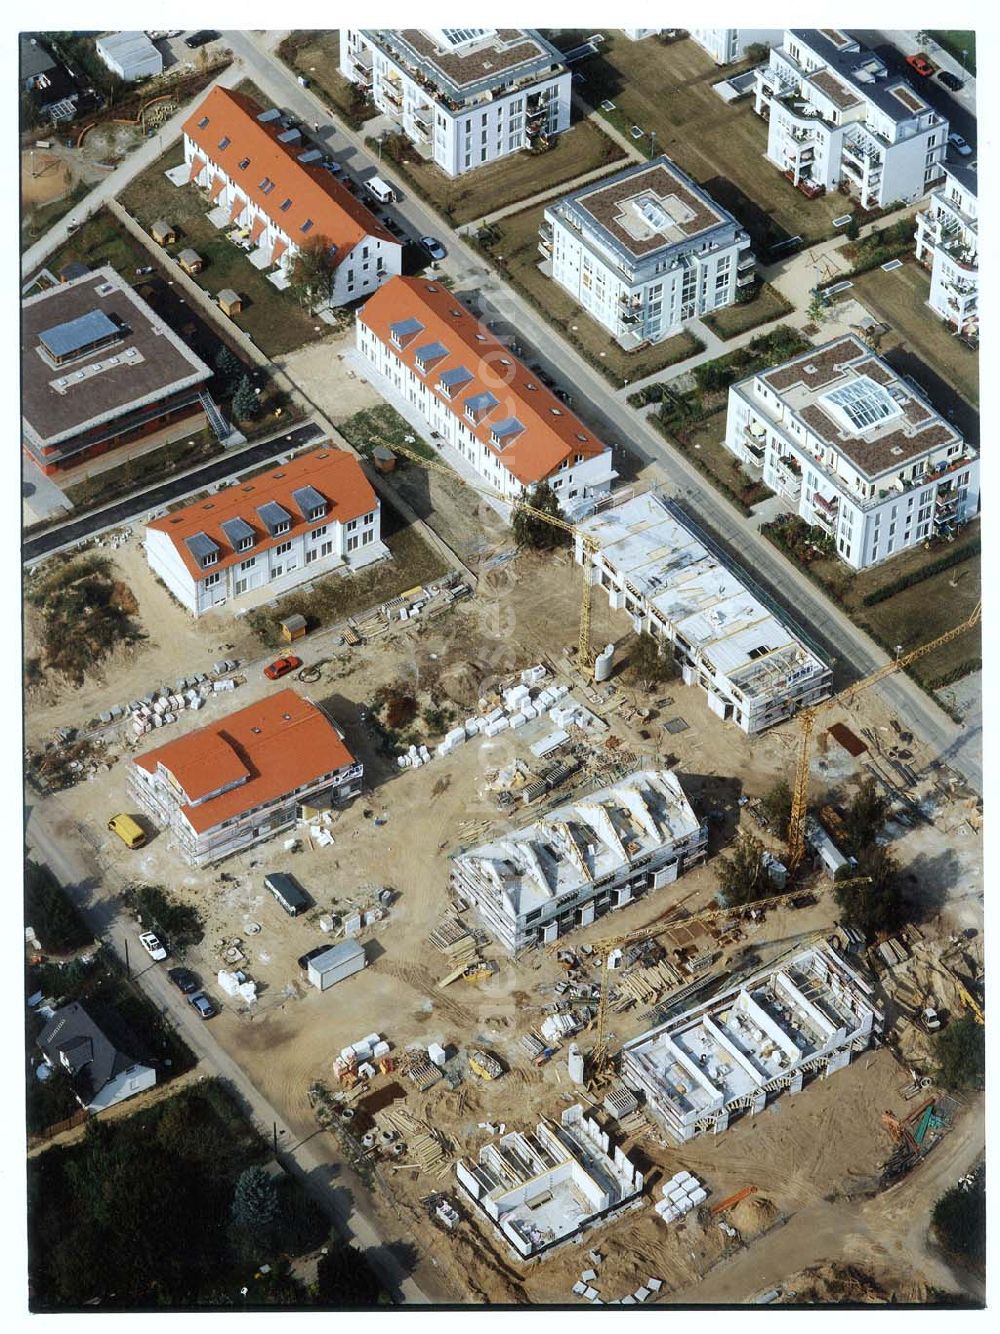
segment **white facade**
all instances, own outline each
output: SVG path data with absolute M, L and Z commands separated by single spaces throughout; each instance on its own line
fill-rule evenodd
M 841 30 L 830 30 L 785 30 L 782 46 L 772 49 L 769 64 L 755 70 L 755 112 L 768 120 L 767 158 L 796 186 L 808 194 L 835 189 L 843 183 L 865 208 L 873 209 L 921 198 L 943 175 L 949 125 L 906 80 L 890 74 L 880 58 Z
M 574 1236 L 624 1205 L 641 1197 L 644 1178 L 620 1147 L 612 1148 L 608 1134 L 576 1104 L 563 1110 L 558 1124 L 542 1120 L 533 1132 L 512 1131 L 482 1147 L 476 1160 L 460 1159 L 455 1166 L 457 1181 L 522 1259 L 531 1259 Z
M 455 857 L 451 877 L 452 892 L 478 911 L 486 929 L 512 956 L 530 945 L 548 942 L 677 879 L 679 875 L 705 859 L 708 829 L 695 815 L 676 776 L 669 770 L 637 771 L 612 787 L 593 792 L 553 811 L 542 820 Z
M 978 513 L 979 467 L 977 451 L 881 358 L 852 335 L 802 354 L 784 365 L 750 377 L 730 388 L 725 444 L 753 475 L 797 505 L 799 516 L 835 540 L 838 555 L 852 568 L 861 570 L 935 537 L 949 536 Z M 872 425 L 855 427 L 844 411 L 866 413 Z
M 720 65 L 726 65 L 740 60 L 751 45 L 760 44 L 771 46 L 780 44 L 784 30 L 779 28 L 745 29 L 712 28 L 710 29 L 690 29 L 690 36 L 696 42 Z
M 121 32 L 98 38 L 95 44 L 96 53 L 110 71 L 127 83 L 162 73 L 163 61 L 161 53 L 143 32 Z
M 830 695 L 830 669 L 693 533 L 688 517 L 675 505 L 647 492 L 580 522 L 579 528 L 592 544 L 588 560 L 578 538 L 575 559 L 589 565 L 591 580 L 607 590 L 610 607 L 627 612 L 636 631 L 650 633 L 677 662 L 685 684 L 700 686 L 713 713 L 751 735 L 777 724 Z
M 978 216 L 976 169 L 946 165 L 944 185 L 931 196 L 928 208 L 917 215 L 916 258 L 932 272 L 928 305 L 952 326 L 955 332 L 970 337 L 979 337 Z
M 571 76 L 561 62 L 560 53 L 534 30 L 460 29 L 430 30 L 373 30 L 349 29 L 341 31 L 340 72 L 371 95 L 380 112 L 395 122 L 423 156 L 436 163 L 448 176 L 456 176 L 526 148 L 540 149 L 570 126 Z
M 149 566 L 187 610 L 197 617 L 236 598 L 260 589 L 268 598 L 330 572 L 348 561 L 354 570 L 390 555 L 380 536 L 380 506 L 378 502 L 371 512 L 345 522 L 327 521 L 247 554 L 243 559 L 218 571 L 207 567 L 199 579 L 192 574 L 173 539 L 165 532 L 146 528 L 145 549 Z M 270 587 L 280 581 L 280 588 Z
M 733 1118 L 744 1113 L 755 1115 L 782 1092 L 798 1093 L 811 1077 L 828 1077 L 848 1065 L 853 1055 L 866 1049 L 883 1024 L 872 987 L 828 944 L 808 949 L 714 996 L 711 1000 L 630 1041 L 622 1050 L 622 1082 L 645 1095 L 647 1106 L 677 1142 L 685 1142 L 700 1134 L 725 1132 Z
M 740 291 L 754 283 L 755 265 L 750 239 L 739 223 L 665 156 L 646 164 L 638 164 L 547 206 L 540 236 L 540 252 L 551 259 L 551 276 L 626 349 L 661 340 L 681 330 L 688 321 L 735 302 Z

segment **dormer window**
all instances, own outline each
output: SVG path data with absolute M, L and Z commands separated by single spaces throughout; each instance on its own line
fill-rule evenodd
M 292 498 L 304 519 L 311 522 L 321 519 L 328 513 L 328 503 L 325 497 L 312 486 L 306 486 L 293 490 Z
M 202 530 L 184 539 L 185 544 L 200 568 L 206 568 L 217 563 L 219 555 L 219 546 Z
M 288 532 L 291 526 L 291 514 L 275 501 L 269 501 L 257 508 L 257 514 L 271 537 Z
M 465 409 L 465 416 L 474 423 L 478 423 L 490 412 L 499 405 L 499 400 L 491 393 L 487 391 L 476 395 L 466 400 Z
M 421 346 L 416 349 L 414 354 L 416 367 L 422 374 L 426 374 L 436 364 L 448 355 L 448 350 L 442 343 L 435 341 Z
M 444 371 L 440 376 L 437 387 L 449 400 L 465 385 L 471 382 L 473 378 L 471 372 L 461 366 Z
M 405 348 L 413 338 L 424 331 L 424 326 L 415 317 L 395 322 L 390 327 L 390 339 L 395 346 L 401 349 Z

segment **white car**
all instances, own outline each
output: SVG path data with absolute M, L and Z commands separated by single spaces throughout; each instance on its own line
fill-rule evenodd
M 145 932 L 139 935 L 140 943 L 144 949 L 154 961 L 161 961 L 167 958 L 167 951 L 155 934 L 151 932 Z
M 971 155 L 973 150 L 964 138 L 956 132 L 953 132 L 948 135 L 948 143 L 960 156 L 967 157 Z

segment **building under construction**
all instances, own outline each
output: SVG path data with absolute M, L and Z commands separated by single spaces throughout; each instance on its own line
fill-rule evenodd
M 688 526 L 681 511 L 653 493 L 645 493 L 579 522 L 578 527 L 591 544 L 589 578 L 607 589 L 611 607 L 628 611 L 636 630 L 648 632 L 673 654 L 686 684 L 700 686 L 706 693 L 710 710 L 750 734 L 761 732 L 830 695 L 830 668 L 792 632 Z M 584 562 L 584 541 L 576 539 L 576 560 Z
M 529 945 L 552 941 L 561 935 L 672 881 L 706 856 L 707 828 L 695 815 L 675 774 L 668 770 L 639 770 L 617 783 L 555 809 L 535 823 L 454 857 L 450 886 L 465 903 L 477 907 L 486 929 L 513 955 Z
M 827 1077 L 849 1064 L 853 1054 L 865 1050 L 882 1029 L 883 1016 L 876 1007 L 873 989 L 829 944 L 808 948 L 629 1042 L 622 1051 L 622 1081 L 646 1097 L 648 1108 L 680 1143 L 700 1134 L 724 1132 L 733 1116 L 762 1111 L 768 1100 L 784 1092 L 797 1093 L 812 1076 Z
M 510 1132 L 481 1148 L 477 1162 L 460 1158 L 455 1167 L 458 1180 L 468 1194 L 524 1259 L 532 1258 L 566 1240 L 641 1195 L 644 1178 L 618 1146 L 611 1151 L 608 1135 L 577 1104 L 564 1110 L 558 1123 L 540 1121 L 534 1133 Z

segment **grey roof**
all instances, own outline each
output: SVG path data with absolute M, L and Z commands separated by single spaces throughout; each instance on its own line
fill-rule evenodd
M 26 34 L 19 34 L 19 52 L 20 76 L 23 81 L 32 78 L 56 68 L 56 62 L 46 49 L 35 39 Z
M 356 960 L 359 956 L 364 958 L 364 949 L 355 939 L 348 939 L 328 949 L 310 959 L 310 967 L 319 973 Z
M 240 302 L 241 298 L 237 292 L 229 288 L 225 288 L 218 291 L 217 298 L 220 303 L 230 304 L 234 302 Z
M 255 529 L 240 517 L 222 521 L 220 525 L 230 542 L 234 550 L 239 549 L 240 543 L 248 538 L 255 538 Z
M 218 544 L 203 532 L 199 532 L 183 540 L 192 554 L 199 563 L 204 564 L 206 558 L 211 555 L 220 551 Z
M 401 321 L 396 322 L 390 325 L 390 333 L 398 339 L 408 337 L 424 331 L 424 325 L 418 320 L 412 317 Z
M 448 349 L 439 341 L 434 341 L 416 348 L 415 355 L 416 359 L 420 362 L 425 363 L 436 360 L 448 355 Z
M 65 357 L 89 347 L 107 338 L 121 336 L 122 330 L 103 310 L 93 309 L 75 318 L 39 332 L 39 342 L 56 358 Z
M 524 425 L 515 417 L 507 417 L 491 425 L 491 431 L 494 437 L 501 439 L 518 434 L 525 429 Z
M 840 48 L 818 29 L 793 29 L 791 34 L 812 50 L 837 77 L 843 82 L 862 100 L 870 101 L 897 124 L 912 119 L 916 113 L 903 105 L 890 89 L 901 85 L 912 93 L 911 85 L 905 80 L 890 74 L 881 58 L 871 49 L 859 44 L 857 49 Z M 917 94 L 927 110 L 933 110 L 922 96 Z M 871 69 L 881 69 L 872 77 Z M 852 46 L 857 39 L 851 38 Z
M 954 162 L 943 163 L 946 174 L 951 175 L 960 186 L 978 200 L 978 192 L 977 188 L 978 180 L 977 163 L 970 164 Z
M 142 1062 L 132 1053 L 136 1050 L 135 1040 L 115 1011 L 91 1004 L 90 1013 L 81 1002 L 73 1002 L 60 1008 L 38 1036 L 37 1043 L 53 1067 L 67 1069 L 76 1090 L 83 1101 L 89 1104 L 112 1079 Z
M 469 398 L 465 401 L 467 409 L 473 412 L 486 412 L 499 405 L 499 401 L 490 391 L 484 391 Z
M 291 514 L 275 501 L 269 501 L 257 508 L 257 513 L 269 532 L 273 536 L 280 525 L 291 522 Z
M 124 65 L 132 64 L 160 56 L 160 52 L 143 31 L 121 31 L 116 33 L 105 35 L 98 39 L 96 45 L 106 54 L 111 56 Z
M 292 496 L 304 519 L 309 519 L 314 511 L 318 509 L 325 511 L 328 503 L 325 497 L 313 486 L 309 485 L 292 490 Z
M 444 371 L 440 376 L 440 382 L 448 386 L 458 386 L 467 382 L 473 378 L 472 374 L 468 369 L 463 366 L 459 366 Z

